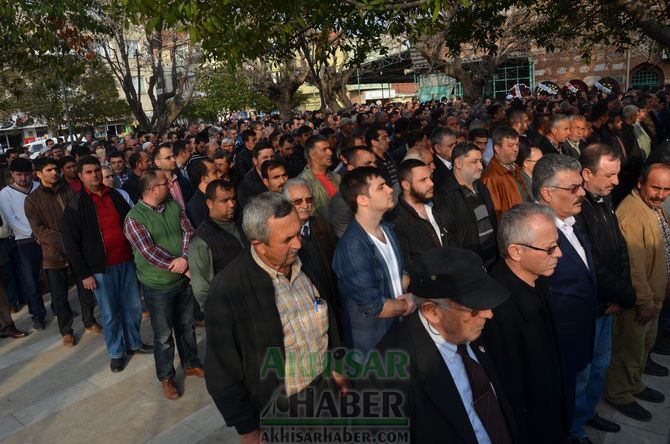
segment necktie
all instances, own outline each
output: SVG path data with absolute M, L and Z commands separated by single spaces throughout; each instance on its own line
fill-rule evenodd
M 474 408 L 479 418 L 487 432 L 493 444 L 512 444 L 503 413 L 497 398 L 492 390 L 490 380 L 482 366 L 468 355 L 467 345 L 462 344 L 457 346 L 457 352 L 461 357 L 471 388 Z
M 308 240 L 311 240 L 311 236 L 310 229 L 309 225 L 306 224 L 302 226 L 301 233 L 302 237 Z

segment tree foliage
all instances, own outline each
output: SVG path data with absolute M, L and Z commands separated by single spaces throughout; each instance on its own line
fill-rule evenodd
M 78 72 L 68 71 L 68 76 L 64 78 L 61 74 L 66 71 L 57 69 L 42 71 L 29 80 L 24 79 L 24 83 L 5 98 L 2 104 L 5 111 L 25 113 L 36 121 L 44 121 L 50 129 L 56 132 L 66 126 L 65 100 L 67 95 L 68 108 L 73 127 L 78 130 L 112 121 L 124 121 L 130 116 L 130 110 L 125 101 L 120 98 L 112 75 L 104 65 L 94 64 Z

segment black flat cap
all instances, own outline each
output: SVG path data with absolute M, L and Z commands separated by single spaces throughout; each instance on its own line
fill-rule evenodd
M 495 308 L 503 303 L 510 296 L 510 292 L 489 276 L 479 255 L 472 251 L 458 248 L 444 247 L 429 250 L 416 258 L 413 264 L 409 291 L 419 297 L 426 299 L 440 299 L 447 298 L 465 307 L 475 310 L 483 310 Z

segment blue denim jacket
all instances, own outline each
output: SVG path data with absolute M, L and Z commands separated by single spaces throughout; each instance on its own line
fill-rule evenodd
M 394 298 L 389 272 L 381 254 L 360 224 L 354 218 L 339 241 L 333 257 L 332 267 L 337 276 L 339 294 L 344 308 L 345 337 L 347 345 L 365 354 L 372 350 L 391 327 L 398 323 L 398 318 L 377 318 L 386 300 Z M 382 220 L 382 226 L 392 245 L 401 273 L 405 268 L 395 228 L 390 224 Z

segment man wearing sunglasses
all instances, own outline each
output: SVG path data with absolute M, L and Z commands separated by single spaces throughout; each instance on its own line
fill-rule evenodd
M 503 213 L 498 230 L 498 243 L 502 260 L 498 261 L 491 270 L 491 276 L 511 293 L 511 297 L 494 310 L 494 317 L 487 321 L 482 336 L 513 409 L 519 430 L 519 443 L 539 442 L 548 443 L 564 442 L 568 433 L 568 422 L 566 400 L 564 391 L 562 361 L 555 324 L 548 278 L 553 274 L 562 252 L 558 244 L 558 235 L 553 212 L 549 207 L 535 203 L 523 203 Z
M 584 233 L 575 225 L 575 215 L 580 214 L 585 194 L 581 172 L 581 166 L 575 158 L 560 154 L 547 154 L 538 161 L 533 172 L 533 194 L 539 202 L 552 208 L 555 213 L 554 221 L 558 230 L 559 244 L 564 255 L 558 260 L 555 272 L 550 278 L 550 283 L 558 336 L 563 353 L 566 385 L 566 393 L 570 422 L 570 438 L 573 443 L 590 443 L 583 429 L 588 409 L 587 392 L 596 381 L 590 382 L 591 376 L 590 365 L 593 359 L 596 324 L 597 298 L 596 293 L 596 271 L 589 244 Z
M 513 413 L 487 348 L 478 339 L 487 322 L 494 316 L 492 310 L 508 300 L 509 292 L 486 273 L 481 259 L 475 252 L 457 248 L 443 247 L 430 250 L 415 258 L 409 290 L 414 294 L 419 308 L 391 330 L 376 347 L 381 354 L 387 351 L 404 353 L 407 363 L 406 372 L 399 372 L 396 378 L 381 378 L 376 383 L 385 391 L 399 391 L 402 411 L 409 421 L 411 443 L 492 443 L 497 444 L 519 442 Z

